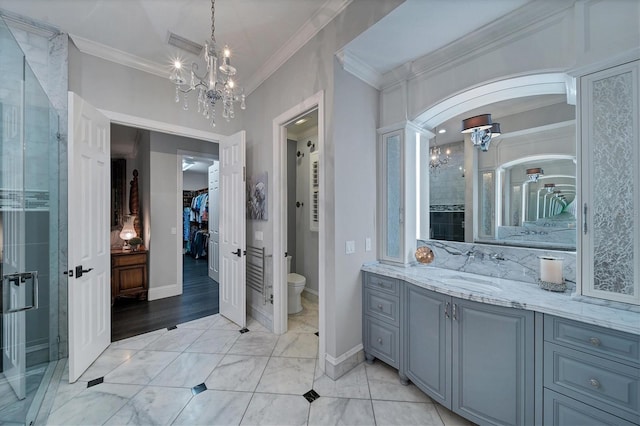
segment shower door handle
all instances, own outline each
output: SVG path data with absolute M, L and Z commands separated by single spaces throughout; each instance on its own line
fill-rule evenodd
M 38 273 L 36 270 L 31 272 L 8 274 L 3 276 L 2 283 L 2 290 L 1 294 L 2 298 L 2 312 L 6 314 L 25 311 L 33 309 L 38 309 L 39 290 Z M 32 280 L 31 304 L 27 303 L 26 290 L 24 292 L 24 296 L 19 298 L 24 299 L 19 306 L 12 306 L 14 302 L 13 303 L 12 291 L 21 291 L 20 288 L 27 285 L 27 280 Z

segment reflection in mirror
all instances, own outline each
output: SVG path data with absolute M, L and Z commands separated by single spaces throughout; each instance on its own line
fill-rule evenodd
M 576 150 L 575 106 L 568 104 L 566 94 L 554 94 L 523 97 L 493 103 L 462 113 L 439 124 L 432 131 L 435 135 L 429 142 L 429 148 L 439 147 L 441 160 L 449 151 L 449 161 L 434 161 L 434 151 L 421 152 L 420 166 L 429 179 L 428 194 L 421 194 L 427 202 L 421 203 L 421 210 L 428 206 L 429 228 L 420 228 L 418 238 L 485 243 L 540 248 L 575 250 L 576 238 L 575 208 Z M 462 119 L 482 113 L 491 113 L 493 120 L 501 123 L 502 134 L 493 141 L 489 150 L 484 152 L 474 148 L 469 138 L 460 133 Z M 542 168 L 536 183 L 527 173 L 527 169 Z M 551 192 L 541 190 L 548 182 L 557 185 Z M 426 221 L 426 212 L 419 212 L 421 218 Z
M 492 222 L 494 204 L 498 214 L 496 218 L 496 231 L 491 230 L 478 238 L 490 238 L 510 244 L 523 244 L 534 247 L 542 243 L 546 247 L 574 249 L 576 242 L 576 170 L 575 157 L 567 155 L 556 155 L 555 158 L 523 158 L 497 168 L 496 173 L 502 180 L 501 196 L 494 202 L 483 203 L 479 212 L 481 227 L 484 231 L 486 222 Z M 483 172 L 481 176 L 483 180 L 489 172 Z
M 437 136 L 436 141 L 432 142 L 429 152 L 429 191 L 430 239 L 453 241 L 464 241 L 465 184 L 464 169 L 464 146 L 462 141 L 437 146 Z

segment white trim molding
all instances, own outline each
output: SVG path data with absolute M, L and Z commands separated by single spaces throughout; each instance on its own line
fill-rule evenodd
M 116 63 L 145 72 L 164 78 L 169 79 L 171 71 L 170 66 L 166 65 L 162 65 L 157 63 L 123 51 L 110 47 L 70 33 L 69 36 L 75 45 L 82 53 L 100 58 L 112 62 Z
M 324 369 L 325 374 L 333 380 L 336 380 L 361 363 L 364 359 L 364 350 L 362 344 L 359 344 L 336 358 L 333 357 L 327 354 L 325 358 Z M 320 363 L 321 366 L 324 363 Z
M 383 76 L 372 67 L 348 50 L 340 49 L 335 55 L 345 71 L 353 75 L 378 90 L 382 90 L 382 82 Z
M 182 294 L 181 286 L 177 284 L 173 284 L 171 285 L 167 285 L 159 287 L 150 287 L 148 290 L 148 300 L 150 301 L 175 296 Z
M 567 75 L 563 73 L 545 73 L 504 79 L 480 85 L 463 91 L 438 103 L 417 116 L 413 121 L 421 128 L 432 128 L 445 121 L 471 110 L 496 102 L 528 96 L 554 94 L 567 94 Z

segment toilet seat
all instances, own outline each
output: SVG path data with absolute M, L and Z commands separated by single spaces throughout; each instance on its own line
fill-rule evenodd
M 304 285 L 306 282 L 306 278 L 303 276 L 299 274 L 295 273 L 289 273 L 287 278 L 288 284 L 295 285 Z

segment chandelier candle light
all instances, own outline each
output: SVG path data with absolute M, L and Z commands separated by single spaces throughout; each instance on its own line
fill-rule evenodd
M 182 96 L 184 110 L 189 110 L 188 94 L 193 91 L 197 91 L 197 112 L 202 114 L 207 119 L 211 120 L 211 126 L 215 127 L 216 104 L 222 107 L 222 117 L 228 121 L 235 118 L 234 103 L 240 100 L 240 106 L 242 110 L 246 109 L 244 89 L 238 89 L 232 78 L 236 73 L 236 68 L 230 65 L 231 51 L 226 44 L 222 52 L 222 61 L 218 65 L 219 59 L 215 37 L 215 0 L 211 0 L 211 40 L 205 43 L 204 50 L 204 59 L 206 63 L 206 73 L 200 77 L 197 73 L 199 65 L 195 62 L 191 64 L 190 79 L 188 83 L 183 65 L 180 61 L 176 61 L 170 79 L 176 86 L 175 103 L 180 102 Z

